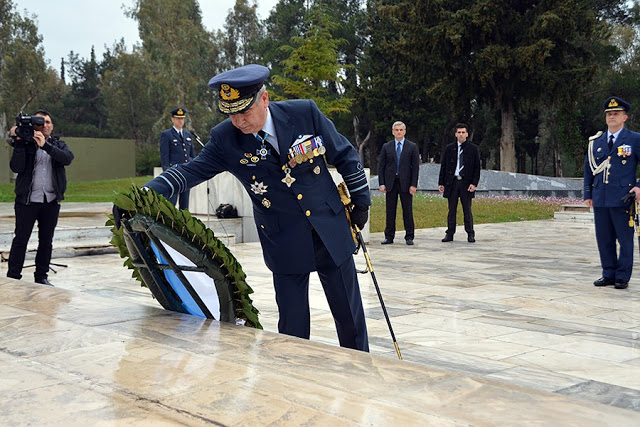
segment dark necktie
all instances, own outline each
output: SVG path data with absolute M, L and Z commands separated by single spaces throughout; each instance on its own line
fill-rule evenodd
M 402 145 L 401 143 L 397 143 L 396 146 L 396 175 L 399 175 L 400 159 L 402 151 Z
M 608 144 L 609 151 L 611 151 L 613 147 L 614 141 L 614 135 L 610 135 L 609 141 Z
M 463 151 L 462 145 L 459 146 L 458 155 L 458 160 L 459 168 L 458 172 L 459 176 L 463 176 L 461 174 L 462 169 L 464 168 L 464 164 Z

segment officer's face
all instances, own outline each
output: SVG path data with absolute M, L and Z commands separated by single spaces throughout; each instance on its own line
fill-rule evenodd
M 45 137 L 45 138 L 49 138 L 52 132 L 54 127 L 51 119 L 50 116 L 41 114 L 36 114 L 36 116 L 39 116 L 44 118 L 44 125 L 42 126 L 34 126 L 34 129 L 39 131 L 42 132 Z
M 176 129 L 180 130 L 182 129 L 184 125 L 185 119 L 184 117 L 172 117 L 171 120 Z
M 609 130 L 616 131 L 622 128 L 625 122 L 629 118 L 625 111 L 607 111 L 606 114 L 606 122 Z
M 242 113 L 230 115 L 229 117 L 231 120 L 233 125 L 245 134 L 250 134 L 259 132 L 262 128 L 266 121 L 267 115 L 267 110 L 269 103 L 268 93 L 266 90 L 248 110 Z

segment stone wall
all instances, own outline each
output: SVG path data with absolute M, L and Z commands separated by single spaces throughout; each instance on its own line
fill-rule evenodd
M 477 190 L 479 194 L 502 195 L 516 195 L 582 198 L 583 178 L 559 178 L 517 173 L 511 173 L 492 170 L 481 170 L 480 180 Z M 438 180 L 440 168 L 440 164 L 434 163 L 422 163 L 420 167 L 420 172 L 418 186 L 418 191 L 424 193 L 438 193 Z M 374 176 L 370 181 L 371 189 L 378 195 L 378 177 Z

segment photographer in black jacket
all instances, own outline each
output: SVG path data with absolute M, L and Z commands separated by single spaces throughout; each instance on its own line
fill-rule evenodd
M 47 275 L 52 252 L 52 241 L 59 214 L 60 206 L 59 202 L 63 200 L 66 187 L 66 179 L 65 166 L 69 165 L 74 157 L 65 142 L 51 136 L 54 126 L 50 113 L 40 109 L 33 117 L 43 117 L 44 125 L 25 125 L 26 128 L 13 126 L 10 131 L 11 138 L 9 142 L 14 148 L 10 162 L 11 170 L 17 174 L 15 189 L 15 214 L 16 220 L 15 233 L 10 252 L 7 277 L 20 279 L 28 242 L 36 220 L 38 223 L 38 246 L 35 263 L 36 267 L 34 275 L 35 282 L 51 286 Z M 21 136 L 30 132 L 29 126 L 32 126 L 33 137 L 23 138 L 16 136 L 16 128 Z

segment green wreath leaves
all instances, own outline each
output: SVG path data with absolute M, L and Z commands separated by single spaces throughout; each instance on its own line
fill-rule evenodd
M 221 270 L 235 288 L 233 295 L 233 301 L 236 317 L 245 321 L 244 325 L 262 329 L 258 317 L 259 311 L 255 308 L 249 295 L 254 292 L 246 282 L 246 276 L 240 264 L 230 251 L 215 235 L 213 231 L 205 226 L 198 218 L 194 217 L 186 210 L 179 210 L 171 203 L 152 189 L 143 190 L 133 186 L 128 193 L 118 193 L 114 200 L 114 205 L 126 212 L 124 217 L 131 218 L 137 214 L 149 216 L 157 222 L 165 225 L 189 240 L 209 257 L 221 264 Z M 124 266 L 133 270 L 132 277 L 141 282 L 142 286 L 149 287 L 145 282 L 132 261 L 124 239 L 123 228 L 116 228 L 113 215 L 109 213 L 106 225 L 111 226 L 113 235 L 111 242 L 117 249 L 121 258 L 125 258 Z

